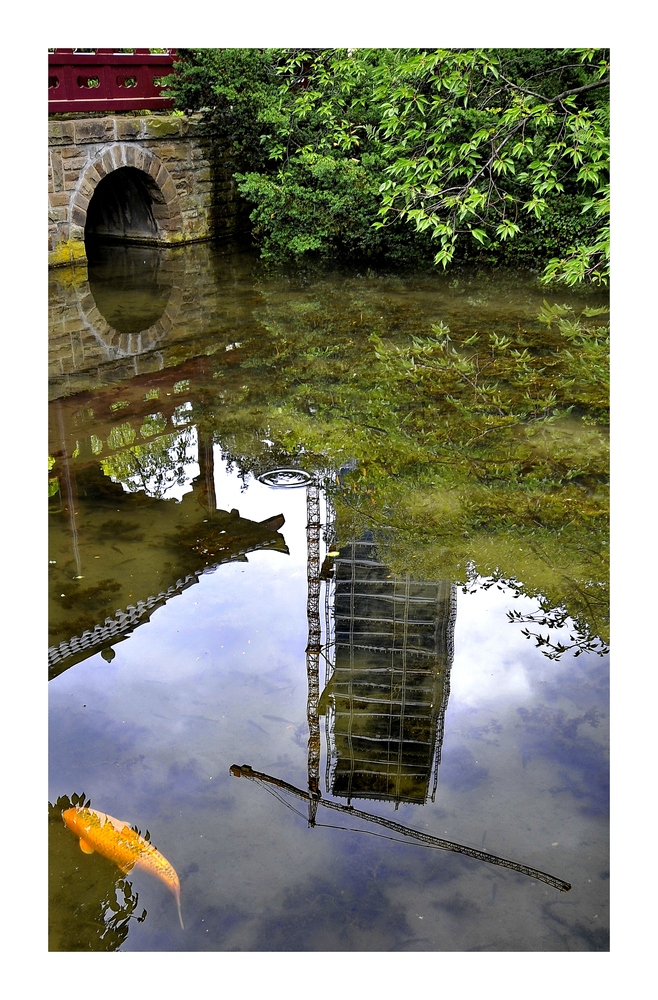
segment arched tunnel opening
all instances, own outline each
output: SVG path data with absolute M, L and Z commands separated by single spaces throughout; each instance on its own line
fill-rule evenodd
M 89 255 L 90 244 L 99 241 L 130 243 L 153 243 L 158 241 L 158 227 L 152 206 L 163 201 L 161 193 L 151 178 L 143 172 L 133 167 L 121 167 L 101 179 L 96 188 L 89 204 L 85 229 L 85 241 Z

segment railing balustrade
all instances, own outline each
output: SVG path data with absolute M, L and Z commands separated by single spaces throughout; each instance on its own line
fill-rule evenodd
M 149 49 L 117 50 L 106 48 L 89 49 L 55 48 L 48 52 L 48 113 L 69 112 L 157 110 L 174 109 L 174 100 L 160 96 L 164 86 L 163 80 L 172 71 L 175 52 L 174 48 L 154 51 Z

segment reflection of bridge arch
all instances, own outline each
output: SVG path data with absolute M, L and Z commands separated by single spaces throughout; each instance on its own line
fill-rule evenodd
M 154 348 L 165 339 L 175 324 L 182 302 L 182 289 L 176 285 L 172 287 L 167 304 L 161 317 L 147 329 L 137 332 L 122 332 L 111 326 L 99 310 L 88 282 L 78 301 L 78 310 L 83 323 L 102 347 L 106 350 L 108 358 L 114 358 L 138 355 Z
M 166 244 L 172 242 L 172 234 L 182 227 L 182 217 L 178 194 L 170 173 L 160 158 L 145 146 L 135 143 L 114 142 L 108 145 L 81 170 L 71 203 L 71 224 L 82 228 L 87 238 L 90 222 L 94 233 L 143 242 Z M 108 201 L 105 212 L 96 201 L 92 207 L 92 200 L 103 196 L 103 190 Z M 137 199 L 142 199 L 142 205 L 147 211 L 134 211 L 138 205 Z M 109 200 L 113 203 L 114 213 L 110 209 Z M 148 215 L 153 225 L 146 223 Z
M 182 303 L 181 262 L 174 251 L 167 253 L 154 247 L 110 246 L 99 244 L 89 261 L 87 281 L 81 286 L 76 297 L 78 313 L 82 322 L 110 359 L 138 355 L 153 349 L 168 336 L 177 321 Z M 100 264 L 100 272 L 95 271 Z

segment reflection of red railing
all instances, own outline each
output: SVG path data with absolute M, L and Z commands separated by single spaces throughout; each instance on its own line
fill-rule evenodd
M 135 49 L 130 52 L 116 52 L 112 49 L 79 50 L 62 48 L 49 51 L 49 80 L 48 84 L 49 112 L 103 111 L 156 110 L 173 108 L 173 101 L 162 97 L 163 78 L 172 71 L 174 50 L 170 49 L 155 53 L 148 49 Z

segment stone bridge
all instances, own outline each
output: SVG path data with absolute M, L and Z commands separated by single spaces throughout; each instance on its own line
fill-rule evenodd
M 49 120 L 49 267 L 86 262 L 86 240 L 95 236 L 142 244 L 165 246 L 200 241 L 231 233 L 237 227 L 238 197 L 227 159 L 201 131 L 200 115 L 112 115 Z

